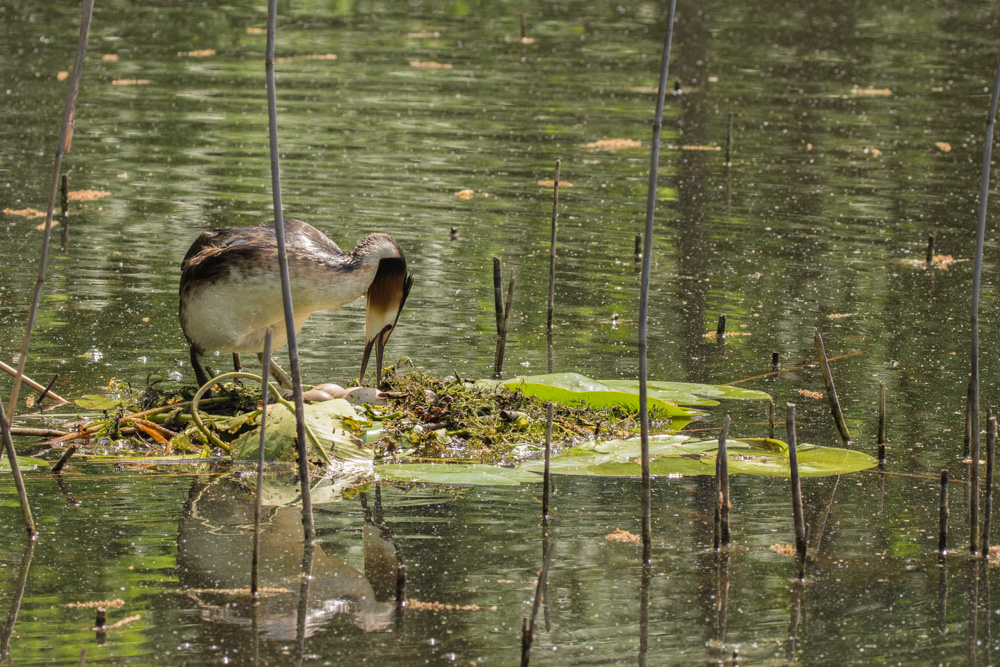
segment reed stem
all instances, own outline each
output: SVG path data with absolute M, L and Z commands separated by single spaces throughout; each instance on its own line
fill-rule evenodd
M 796 432 L 795 425 L 795 403 L 786 403 L 786 421 L 787 439 L 793 506 L 793 518 L 795 526 L 796 545 L 799 567 L 799 581 L 804 580 L 807 549 L 806 532 L 797 457 Z
M 653 227 L 655 210 L 661 131 L 675 16 L 676 0 L 670 1 L 665 39 L 661 61 L 656 109 L 653 123 L 645 224 L 643 243 L 638 323 L 638 358 L 642 488 L 641 493 L 642 528 L 642 557 L 644 564 L 652 561 L 651 514 L 651 487 L 650 476 L 648 395 L 647 382 L 647 345 L 648 313 Z
M 50 191 L 37 278 L 19 357 L 17 370 L 8 406 L 7 425 L 11 425 L 15 415 L 20 388 L 28 355 L 30 341 L 44 283 L 56 198 L 61 180 L 61 171 L 63 156 L 70 151 L 74 127 L 75 109 L 82 76 L 83 62 L 85 57 L 93 8 L 93 0 L 84 0 L 82 17 L 76 59 L 60 130 Z M 16 466 L 16 461 L 12 461 L 12 466 Z
M 881 380 L 879 390 L 878 427 L 877 443 L 878 451 L 878 461 L 880 470 L 884 470 L 886 458 L 886 450 L 885 446 L 886 438 L 886 403 L 885 382 Z
M 296 431 L 298 451 L 298 463 L 302 500 L 302 517 L 306 543 L 311 544 L 315 537 L 315 532 L 311 498 L 309 466 L 305 430 L 305 417 L 300 364 L 290 283 L 287 252 L 285 242 L 277 127 L 277 113 L 274 66 L 277 0 L 268 0 L 268 18 L 265 67 L 267 84 L 269 141 L 274 221 L 281 278 L 282 297 L 296 417 Z
M 948 488 L 948 469 L 942 469 L 940 479 L 940 495 L 939 520 L 938 553 L 943 556 L 947 554 L 947 533 L 949 517 Z
M 970 357 L 971 369 L 969 393 L 969 420 L 970 451 L 974 457 L 978 456 L 979 444 L 979 405 L 980 401 L 979 382 L 979 308 L 987 210 L 990 178 L 992 149 L 998 102 L 1000 98 L 1000 59 L 998 59 L 987 122 L 982 170 L 974 268 L 970 322 Z
M 553 325 L 554 303 L 554 289 L 556 257 L 556 246 L 558 214 L 558 201 L 561 161 L 557 159 L 556 162 L 553 192 L 553 204 L 551 226 L 550 259 L 549 264 L 548 312 L 547 321 L 547 330 L 551 336 Z M 549 372 L 552 373 L 552 368 L 549 368 Z
M 265 457 L 265 436 L 268 400 L 269 382 L 269 373 L 271 360 L 272 330 L 269 326 L 265 334 L 263 357 L 262 364 L 261 399 L 262 405 L 259 432 L 259 447 L 256 480 L 254 515 L 254 528 L 252 552 L 251 585 L 251 594 L 256 598 L 259 588 L 260 525 L 262 510 L 262 494 L 264 477 Z
M 504 302 L 502 286 L 502 265 L 499 257 L 493 256 L 493 271 L 494 299 L 497 336 L 501 335 L 503 326 L 504 308 Z
M 992 494 L 994 474 L 995 449 L 997 434 L 997 420 L 996 416 L 990 416 L 987 421 L 987 455 L 985 500 L 983 516 L 982 539 L 982 557 L 987 560 L 990 556 L 992 501 Z

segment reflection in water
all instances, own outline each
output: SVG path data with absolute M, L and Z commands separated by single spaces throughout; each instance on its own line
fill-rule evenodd
M 795 657 L 795 646 L 797 638 L 799 625 L 804 616 L 804 608 L 805 602 L 804 593 L 805 583 L 800 579 L 796 578 L 792 590 L 790 604 L 790 617 L 788 633 L 788 637 L 785 644 L 786 650 L 786 659 L 790 662 L 794 661 Z
M 28 538 L 21 558 L 18 577 L 6 620 L 0 627 L 0 660 L 12 665 L 9 645 L 25 591 L 26 584 L 36 540 Z
M 179 524 L 177 566 L 180 581 L 188 596 L 197 602 L 204 620 L 239 628 L 256 628 L 263 638 L 275 640 L 305 639 L 338 614 L 351 615 L 356 626 L 366 631 L 386 631 L 391 627 L 395 612 L 394 595 L 398 561 L 388 529 L 364 523 L 364 573 L 321 548 L 306 550 L 300 509 L 288 506 L 265 507 L 260 536 L 260 596 L 255 610 L 249 594 L 251 545 L 253 537 L 253 497 L 233 481 L 224 478 L 208 485 L 197 480 L 192 486 L 186 511 Z
M 968 647 L 967 656 L 967 664 L 973 667 L 977 664 L 978 624 L 979 590 L 979 571 L 980 559 L 971 559 L 969 567 L 970 571 L 969 589 L 969 614 L 967 643 Z

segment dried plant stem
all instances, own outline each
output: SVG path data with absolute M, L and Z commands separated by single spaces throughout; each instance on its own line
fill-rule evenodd
M 503 326 L 504 308 L 504 304 L 502 284 L 502 264 L 499 257 L 493 256 L 493 273 L 494 299 L 497 335 L 501 334 Z
M 94 0 L 84 0 L 83 11 L 76 59 L 59 136 L 51 185 L 37 278 L 19 357 L 17 370 L 8 406 L 7 425 L 11 424 L 16 411 L 17 401 L 27 359 L 31 337 L 45 279 L 45 273 L 56 199 L 59 189 L 63 156 L 70 150 L 73 132 L 76 103 L 82 75 L 83 62 L 85 57 Z M 12 466 L 16 467 L 16 461 L 12 461 Z
M 729 512 L 730 508 L 727 443 L 728 432 L 731 421 L 728 413 L 720 433 L 716 459 L 716 478 L 715 482 L 716 498 L 716 524 L 714 550 L 719 551 L 722 547 L 730 546 L 731 538 L 729 524 Z
M 775 403 L 773 399 L 769 400 L 768 415 L 768 439 L 774 439 L 775 421 Z
M 23 383 L 38 391 L 43 391 L 47 388 L 25 375 L 21 375 L 21 379 Z M 18 370 L 0 361 L 0 370 L 16 378 L 18 375 Z M 47 391 L 47 396 L 62 403 L 67 403 L 68 401 L 60 396 L 51 391 Z
M 980 401 L 979 382 L 979 308 L 987 210 L 990 178 L 991 159 L 996 115 L 1000 93 L 1000 59 L 998 61 L 992 92 L 986 131 L 982 171 L 974 267 L 970 324 L 971 335 L 970 353 L 971 373 L 970 377 L 968 417 L 969 423 L 970 449 L 974 457 L 978 456 L 979 432 L 979 405 Z
M 641 500 L 642 522 L 642 560 L 647 563 L 652 559 L 650 458 L 649 453 L 649 426 L 647 380 L 647 343 L 648 315 L 653 227 L 655 210 L 661 130 L 667 83 L 676 6 L 676 0 L 671 0 L 669 10 L 666 33 L 661 62 L 656 109 L 653 122 L 646 213 L 643 243 L 638 323 L 639 406 L 641 431 L 641 467 L 642 481 Z
M 726 150 L 726 160 L 725 165 L 728 170 L 732 165 L 733 130 L 733 120 L 734 116 L 733 112 L 728 112 L 728 124 Z
M 270 159 L 275 226 L 284 314 L 296 417 L 296 428 L 298 451 L 298 462 L 302 500 L 302 516 L 306 543 L 311 545 L 315 536 L 315 531 L 311 500 L 309 466 L 306 447 L 304 403 L 300 367 L 285 240 L 281 189 L 277 127 L 277 112 L 274 70 L 274 58 L 276 23 L 276 0 L 268 0 L 268 17 L 265 67 L 267 84 Z
M 935 236 L 933 233 L 928 235 L 928 239 L 925 262 L 928 269 L 933 266 L 934 251 L 935 245 Z
M 788 450 L 793 506 L 793 513 L 799 569 L 798 580 L 804 580 L 807 545 L 805 524 L 797 457 L 796 433 L 795 428 L 795 403 L 786 403 L 786 422 Z
M 19 467 L 13 443 L 11 437 L 9 423 L 1 402 L 0 403 L 0 431 L 2 431 L 3 447 L 10 463 L 13 478 L 26 529 L 30 536 L 34 536 L 36 531 L 22 476 Z
M 832 413 L 843 441 L 847 444 L 851 441 L 850 434 L 836 392 L 822 336 L 818 328 L 814 329 L 814 341 L 818 359 L 822 372 Z
M 512 268 L 510 274 L 506 299 L 503 309 L 503 317 L 500 328 L 495 356 L 494 374 L 497 378 L 502 377 L 506 343 L 512 306 L 515 283 L 515 274 Z

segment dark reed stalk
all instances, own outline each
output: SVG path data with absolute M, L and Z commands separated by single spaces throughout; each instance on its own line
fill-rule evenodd
M 70 445 L 58 460 L 51 470 L 51 474 L 59 474 L 69 460 L 77 450 L 76 445 Z
M 972 428 L 972 377 L 970 373 L 969 381 L 967 385 L 967 400 L 965 414 L 965 430 L 964 434 L 962 459 L 966 460 L 970 458 L 971 452 Z
M 547 417 L 545 437 L 544 471 L 543 476 L 542 512 L 543 520 L 547 520 L 549 513 L 550 473 L 551 438 L 554 415 L 554 406 L 550 401 L 547 406 Z
M 64 223 L 68 213 L 68 191 L 69 193 L 68 177 L 68 173 L 62 173 L 60 180 L 61 215 Z
M 771 364 L 772 368 L 772 373 L 778 372 L 780 365 L 780 356 L 778 352 L 772 352 Z
M 969 392 L 969 420 L 970 452 L 974 457 L 978 456 L 979 430 L 979 405 L 980 401 L 979 382 L 979 307 L 983 259 L 993 140 L 998 101 L 1000 97 L 1000 59 L 998 61 L 992 92 L 985 138 L 979 205 L 970 320 L 970 358 L 971 368 Z
M 95 628 L 106 628 L 106 607 L 99 607 L 96 609 Z
M 504 309 L 504 302 L 502 286 L 502 265 L 499 257 L 493 256 L 493 273 L 494 299 L 497 336 L 501 335 L 503 325 Z
M 406 567 L 403 563 L 399 564 L 397 569 L 396 588 L 395 598 L 397 611 L 402 610 L 407 604 L 405 596 L 406 578 Z
M 10 463 L 12 476 L 14 481 L 24 523 L 29 535 L 33 538 L 37 534 L 32 514 L 26 493 L 23 478 L 20 471 L 10 432 L 9 422 L 0 401 L 0 429 L 3 441 L 4 450 Z
M 548 310 L 547 321 L 547 331 L 551 334 L 553 326 L 554 302 L 554 289 L 556 257 L 556 246 L 558 214 L 558 199 L 561 161 L 557 159 L 556 162 L 553 195 L 553 204 L 551 226 L 551 233 L 549 267 Z M 552 373 L 552 368 L 549 368 L 549 372 Z
M 971 555 L 977 555 L 979 546 L 979 524 L 980 494 L 979 489 L 980 481 L 979 458 L 980 454 L 978 434 L 971 441 L 969 468 L 969 551 Z
M 885 382 L 881 380 L 879 390 L 878 427 L 877 441 L 879 469 L 884 470 L 886 458 L 886 451 L 885 447 L 886 437 L 886 405 Z
M 521 38 L 522 43 L 525 43 L 527 38 L 527 32 L 526 13 L 521 11 L 520 16 Z
M 940 479 L 940 496 L 939 519 L 938 552 L 943 556 L 947 554 L 947 534 L 949 515 L 948 492 L 948 469 L 942 469 Z
M 730 520 L 729 522 L 731 508 L 727 445 L 728 432 L 731 421 L 730 416 L 727 414 L 720 436 L 718 453 L 721 491 L 721 541 L 723 547 L 728 547 L 731 543 Z
M 726 150 L 726 160 L 725 165 L 728 170 L 732 165 L 732 161 L 731 157 L 733 144 L 733 120 L 734 116 L 733 112 L 728 112 L 728 124 Z
M 265 455 L 265 436 L 269 386 L 269 375 L 271 360 L 272 330 L 269 326 L 265 334 L 262 364 L 262 377 L 261 398 L 262 406 L 259 431 L 259 446 L 254 509 L 254 530 L 252 546 L 251 593 L 256 600 L 259 588 L 260 523 L 262 511 L 262 490 L 264 479 Z
M 77 54 L 56 150 L 55 161 L 50 191 L 37 278 L 19 357 L 17 370 L 9 402 L 7 421 L 8 425 L 12 424 L 16 409 L 19 392 L 28 356 L 29 345 L 45 279 L 45 273 L 53 223 L 55 202 L 61 179 L 61 169 L 63 157 L 70 150 L 74 125 L 76 103 L 82 75 L 83 62 L 85 57 L 93 7 L 93 0 L 84 0 Z M 16 461 L 12 459 L 12 467 L 16 467 Z
M 46 397 L 50 395 L 50 390 L 51 388 L 59 377 L 59 374 L 55 374 L 45 387 L 40 393 L 36 400 L 36 404 L 40 404 Z
M 768 417 L 768 439 L 774 439 L 775 423 L 775 403 L 773 399 L 769 400 Z
M 313 579 L 313 567 L 316 545 L 316 541 L 306 540 L 304 546 L 303 559 L 300 567 L 301 575 L 300 591 L 297 605 L 296 626 L 296 665 L 300 666 L 304 663 L 306 638 L 307 638 L 309 599 L 311 583 Z
M 81 650 L 80 657 L 78 663 L 78 667 L 84 667 L 86 664 L 86 659 L 87 653 L 85 645 Z
M 647 347 L 648 311 L 652 246 L 662 120 L 669 68 L 676 4 L 676 0 L 670 1 L 665 39 L 661 61 L 656 109 L 652 129 L 651 151 L 642 257 L 639 306 L 638 339 L 639 408 L 640 416 L 642 489 L 641 494 L 643 562 L 650 562 L 652 557 L 651 518 L 651 489 L 650 476 L 648 395 L 647 382 Z
M 997 433 L 997 417 L 989 416 L 987 420 L 987 454 L 985 499 L 983 516 L 982 539 L 982 557 L 987 560 L 990 555 L 990 543 L 992 504 L 992 492 L 994 477 L 994 462 Z
M 22 375 L 22 382 L 25 384 L 38 391 L 42 391 L 46 388 L 26 375 Z M 18 370 L 0 361 L 0 371 L 2 371 L 13 377 L 17 377 Z M 67 403 L 68 401 L 50 390 L 48 396 L 61 403 Z
M 786 423 L 788 452 L 789 460 L 796 542 L 796 548 L 799 566 L 799 581 L 804 580 L 807 542 L 797 457 L 795 421 L 795 403 L 786 403 Z
M 717 324 L 716 338 L 720 340 L 724 339 L 725 335 L 726 327 L 726 315 L 724 314 L 719 316 Z
M 502 377 L 506 343 L 512 306 L 515 283 L 515 273 L 511 268 L 506 299 L 503 309 L 503 317 L 499 334 L 495 356 L 494 375 L 498 378 Z
M 634 256 L 634 260 L 637 265 L 641 264 L 642 259 L 643 237 L 641 233 L 636 233 L 635 235 Z
M 305 429 L 305 416 L 299 357 L 285 241 L 279 160 L 277 125 L 277 112 L 274 71 L 274 58 L 277 5 L 277 0 L 268 0 L 268 17 L 265 66 L 267 88 L 270 160 L 275 229 L 281 278 L 282 297 L 294 401 L 296 412 L 296 433 L 298 449 L 298 463 L 302 500 L 302 516 L 307 546 L 313 542 L 315 533 L 311 499 L 310 476 Z
M 542 566 L 538 576 L 530 619 L 524 617 L 522 627 L 522 642 L 521 667 L 527 667 L 530 663 L 530 651 L 534 640 L 537 616 L 541 603 L 542 594 L 547 588 L 547 580 L 556 542 L 555 535 L 553 535 L 544 557 Z
M 927 268 L 931 268 L 933 265 L 934 252 L 935 240 L 935 236 L 933 233 L 928 235 L 928 240 L 926 253 L 926 257 L 925 261 Z
M 814 331 L 814 341 L 818 359 L 822 372 L 832 413 L 843 441 L 848 445 L 851 441 L 850 434 L 837 396 L 831 371 L 822 336 L 817 327 Z

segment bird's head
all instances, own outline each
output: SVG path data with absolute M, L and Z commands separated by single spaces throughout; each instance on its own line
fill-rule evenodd
M 366 318 L 366 343 L 362 360 L 359 381 L 363 383 L 365 371 L 373 349 L 376 354 L 376 387 L 380 384 L 383 364 L 383 354 L 386 343 L 395 327 L 412 285 L 413 277 L 407 274 L 406 260 L 402 256 L 381 259 L 375 278 L 369 287 L 367 295 Z

